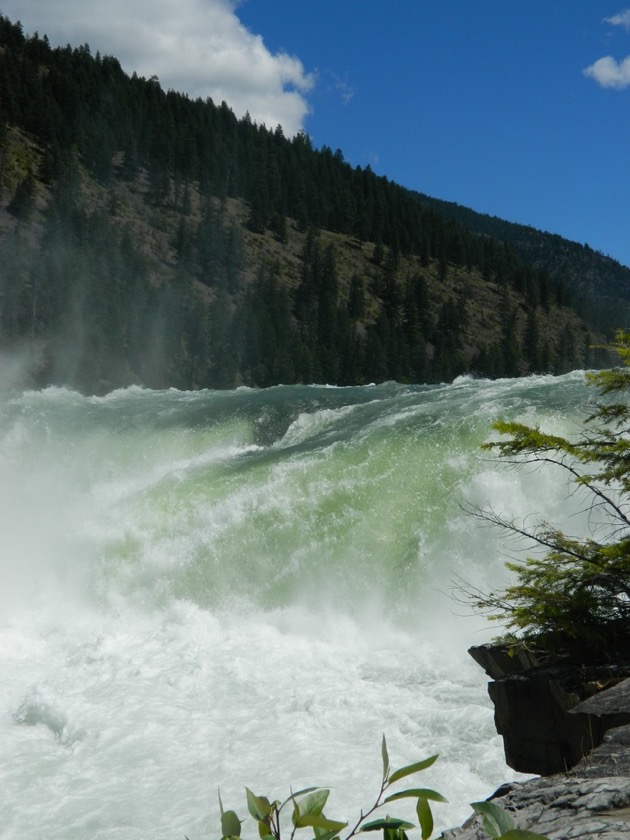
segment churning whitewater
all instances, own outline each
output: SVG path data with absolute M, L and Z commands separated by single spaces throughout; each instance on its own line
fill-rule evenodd
M 469 614 L 448 594 L 459 576 L 480 587 L 505 581 L 504 560 L 516 550 L 462 509 L 475 504 L 521 518 L 535 513 L 577 530 L 561 475 L 512 471 L 480 452 L 495 418 L 518 419 L 566 434 L 576 428 L 590 396 L 581 373 L 495 382 L 462 379 L 444 386 L 298 387 L 191 393 L 130 388 L 97 399 L 62 389 L 0 394 L 0 822 L 2 837 L 23 840 L 131 840 L 219 837 L 217 787 L 225 806 L 247 817 L 244 788 L 279 798 L 306 784 L 332 786 L 327 814 L 350 820 L 374 800 L 380 782 L 382 733 L 387 737 L 392 764 L 400 766 L 439 752 L 439 761 L 418 780 L 448 796 L 449 805 L 435 805 L 436 824 L 445 828 L 470 814 L 468 802 L 484 797 L 513 773 L 504 765 L 501 739 L 495 733 L 485 676 L 466 654 L 467 646 L 489 640 L 498 629 Z

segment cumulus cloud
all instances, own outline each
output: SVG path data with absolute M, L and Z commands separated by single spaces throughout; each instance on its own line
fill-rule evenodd
M 625 10 L 609 18 L 605 18 L 604 21 L 613 25 L 617 25 L 622 26 L 629 30 L 630 30 L 630 9 Z
M 603 87 L 617 89 L 622 89 L 630 86 L 630 56 L 618 62 L 611 56 L 605 56 L 595 62 L 584 70 L 584 74 L 592 78 Z
M 583 70 L 584 75 L 592 78 L 602 87 L 620 90 L 630 86 L 630 56 L 620 61 L 609 55 L 601 58 Z M 604 18 L 604 22 L 630 30 L 630 8 L 608 18 Z
M 92 51 L 117 57 L 126 71 L 147 77 L 157 75 L 163 88 L 184 92 L 194 98 L 210 96 L 217 103 L 225 100 L 239 117 L 249 112 L 253 120 L 273 128 L 279 123 L 290 137 L 303 127 L 309 108 L 307 95 L 315 85 L 315 76 L 307 72 L 298 58 L 283 52 L 271 53 L 266 47 L 262 38 L 246 28 L 237 17 L 238 0 L 105 0 L 3 0 L 3 13 L 13 20 L 21 20 L 27 33 L 47 34 L 53 46 L 69 43 L 75 46 L 88 43 Z

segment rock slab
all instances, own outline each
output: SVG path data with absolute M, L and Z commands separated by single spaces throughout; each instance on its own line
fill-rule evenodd
M 610 730 L 605 736 L 601 745 L 570 771 L 503 787 L 490 799 L 511 813 L 518 828 L 542 834 L 553 840 L 630 840 L 630 725 Z M 488 840 L 480 817 L 474 815 L 463 827 L 443 832 L 443 840 Z

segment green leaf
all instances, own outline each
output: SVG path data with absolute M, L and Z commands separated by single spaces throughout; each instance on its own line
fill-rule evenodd
M 246 792 L 248 808 L 250 813 L 253 818 L 259 821 L 264 821 L 268 818 L 272 811 L 272 807 L 269 801 L 266 797 L 257 797 L 250 789 L 246 787 Z
M 392 774 L 389 779 L 390 784 L 416 772 L 418 772 L 427 768 L 434 764 L 438 757 L 437 754 L 426 759 L 399 769 Z
M 389 773 L 390 765 L 387 747 L 385 735 L 383 733 L 382 742 L 382 747 L 381 747 L 383 767 L 383 779 L 386 779 Z
M 293 799 L 300 796 L 310 793 L 321 789 L 317 786 L 311 786 L 306 788 L 298 790 L 297 792 L 292 792 L 289 799 Z
M 317 789 L 313 792 L 309 792 L 299 803 L 294 799 L 294 810 L 292 816 L 293 824 L 297 827 L 301 827 L 314 824 L 306 821 L 313 816 L 321 816 L 330 792 L 328 789 Z
M 305 821 L 297 827 L 310 827 L 323 829 L 327 831 L 334 832 L 335 835 L 347 827 L 348 823 L 329 819 L 323 815 L 314 815 L 304 818 Z
M 299 808 L 302 815 L 314 814 L 318 815 L 322 813 L 328 799 L 330 793 L 330 789 L 319 789 L 314 792 L 309 792 L 299 803 Z
M 526 830 L 515 828 L 506 832 L 499 837 L 498 840 L 550 840 L 547 836 Z
M 338 835 L 338 831 L 334 830 L 325 830 L 321 828 L 314 826 L 314 832 L 316 840 L 333 840 Z
M 487 834 L 496 840 L 506 833 L 515 828 L 514 821 L 510 814 L 497 804 L 491 802 L 484 801 L 480 802 L 474 802 L 470 805 L 476 813 L 482 815 L 484 828 Z
M 432 833 L 434 824 L 431 810 L 428 801 L 425 797 L 419 797 L 418 800 L 416 809 L 421 830 L 422 840 L 428 840 Z
M 401 819 L 385 817 L 387 818 L 377 820 L 363 825 L 360 830 L 363 832 L 370 831 L 377 831 L 383 829 L 411 829 L 416 827 L 412 824 Z
M 422 797 L 428 800 L 440 802 L 447 802 L 448 800 L 438 792 L 431 789 L 420 788 L 418 789 L 409 789 L 392 794 L 384 799 L 383 802 L 385 803 L 405 798 L 413 798 Z
M 235 812 L 231 810 L 222 812 L 221 817 L 221 823 L 222 833 L 224 837 L 240 837 L 241 831 L 241 822 Z
M 383 840 L 409 840 L 408 835 L 403 829 L 383 829 Z
M 316 786 L 312 786 L 307 788 L 302 789 L 296 792 L 292 792 L 288 798 L 279 806 L 278 810 L 282 810 L 287 803 L 291 801 L 295 802 L 296 798 L 303 795 L 320 789 Z

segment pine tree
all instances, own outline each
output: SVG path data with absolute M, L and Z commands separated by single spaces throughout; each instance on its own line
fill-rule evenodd
M 35 205 L 35 198 L 36 186 L 35 179 L 32 172 L 29 172 L 27 176 L 20 182 L 12 199 L 7 208 L 10 213 L 20 222 L 26 222 L 30 217 Z
M 464 597 L 478 609 L 490 613 L 489 617 L 504 623 L 514 643 L 540 645 L 544 648 L 585 657 L 607 658 L 626 652 L 630 630 L 630 445 L 627 434 L 630 423 L 630 333 L 618 332 L 614 347 L 623 362 L 621 367 L 587 374 L 587 382 L 598 390 L 600 398 L 580 432 L 571 438 L 549 434 L 538 428 L 514 422 L 497 421 L 493 428 L 508 439 L 485 444 L 483 448 L 520 467 L 526 464 L 558 469 L 566 474 L 571 494 L 579 505 L 592 509 L 594 531 L 585 538 L 572 537 L 544 520 L 536 526 L 506 519 L 491 511 L 473 510 L 474 514 L 516 536 L 527 538 L 543 550 L 543 555 L 505 564 L 515 575 L 515 581 L 505 589 L 487 593 L 471 588 L 464 588 Z

